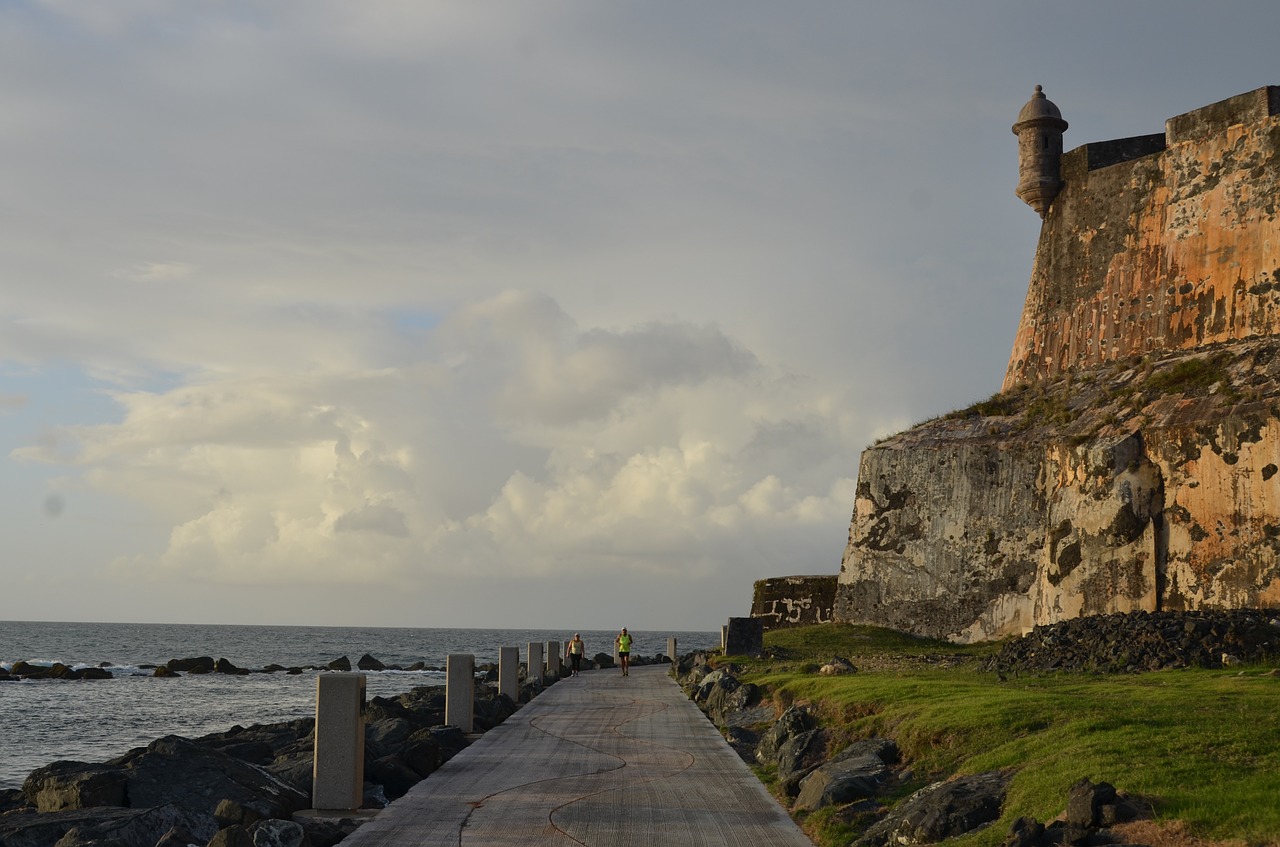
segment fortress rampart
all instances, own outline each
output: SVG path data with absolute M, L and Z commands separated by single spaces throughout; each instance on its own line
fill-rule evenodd
M 1112 612 L 1280 607 L 1280 121 L 1280 88 L 1266 87 L 1169 119 L 1162 134 L 1094 143 L 1059 153 L 1067 121 L 1038 88 L 1013 125 L 1021 153 L 1017 194 L 1044 219 L 1026 300 L 1001 394 L 893 436 L 864 451 L 833 613 L 836 622 L 873 624 L 962 642 L 998 638 L 1074 617 Z
M 1280 88 L 1270 85 L 1170 119 L 1163 134 L 1088 144 L 1061 155 L 1061 189 L 1045 214 L 1025 305 L 1004 382 L 1004 389 L 1131 357 L 1153 356 L 1277 333 L 1280 328 L 1280 233 L 1276 232 L 1280 189 Z

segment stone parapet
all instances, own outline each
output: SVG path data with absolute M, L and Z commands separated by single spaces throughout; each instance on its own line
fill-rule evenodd
M 761 619 L 765 630 L 799 626 L 806 626 L 831 622 L 838 578 L 835 574 L 822 575 L 790 576 L 774 577 L 756 581 L 753 587 L 752 617 Z
M 1036 253 L 1027 296 L 1004 381 L 1004 389 L 1134 357 L 1158 356 L 1278 333 L 1280 323 L 1280 211 L 1274 199 L 1280 191 L 1280 128 L 1276 87 L 1265 87 L 1168 120 L 1164 134 L 1087 145 L 1062 155 L 1063 186 L 1046 215 Z

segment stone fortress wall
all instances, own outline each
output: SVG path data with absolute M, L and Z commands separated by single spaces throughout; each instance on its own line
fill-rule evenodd
M 1015 125 L 1024 159 L 1018 192 L 1044 219 L 1027 298 L 1001 395 L 887 439 L 862 453 L 852 521 L 833 610 L 837 622 L 878 624 L 934 637 L 971 641 L 1021 634 L 1034 626 L 1084 615 L 1119 611 L 1280 607 L 1280 209 L 1280 88 L 1265 87 L 1171 119 L 1164 134 L 1085 145 L 1059 156 L 1065 121 L 1038 89 Z
M 1062 188 L 1045 218 L 1025 304 L 1003 388 L 1135 356 L 1155 355 L 1274 334 L 1280 326 L 1280 234 L 1277 230 L 1277 203 L 1280 198 L 1280 87 L 1267 86 L 1168 120 L 1164 134 L 1082 145 L 1061 157 Z
M 789 576 L 768 578 L 754 582 L 751 617 L 763 619 L 764 630 L 814 625 L 831 622 L 838 578 L 835 574 L 821 575 Z

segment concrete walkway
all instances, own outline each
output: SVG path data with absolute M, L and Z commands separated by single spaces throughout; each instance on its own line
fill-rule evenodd
M 668 666 L 635 668 L 625 679 L 618 670 L 593 671 L 557 682 L 343 841 L 343 847 L 458 847 L 462 845 L 514 847 L 586 845 L 590 847 L 760 845 L 813 846 L 711 724 L 666 673 Z

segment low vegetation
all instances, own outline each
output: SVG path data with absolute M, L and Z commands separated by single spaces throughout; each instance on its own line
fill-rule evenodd
M 779 704 L 807 701 L 832 731 L 833 748 L 853 739 L 878 735 L 894 738 L 911 770 L 897 797 L 949 775 L 1007 769 L 1014 771 L 1002 819 L 991 827 L 947 843 L 956 847 L 1000 845 L 1016 817 L 1029 815 L 1048 822 L 1063 812 L 1069 787 L 1080 778 L 1106 782 L 1151 804 L 1155 830 L 1180 833 L 1170 844 L 1280 845 L 1280 683 L 1274 666 L 1234 667 L 1227 670 L 1185 669 L 1130 675 L 1055 674 L 1001 677 L 981 669 L 999 645 L 960 647 L 868 627 L 826 626 L 770 632 L 766 637 L 767 658 L 728 657 L 744 680 L 762 685 Z M 804 822 L 820 844 L 848 844 L 857 826 L 837 811 L 824 810 Z M 848 676 L 820 677 L 814 670 L 835 654 L 851 659 L 859 671 Z

